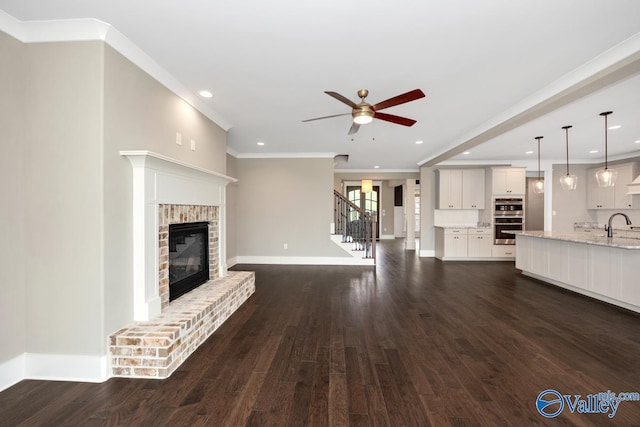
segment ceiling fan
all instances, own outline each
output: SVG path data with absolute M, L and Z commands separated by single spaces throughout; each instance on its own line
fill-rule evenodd
M 365 100 L 368 94 L 368 90 L 362 89 L 357 92 L 361 102 L 357 104 L 344 96 L 335 92 L 329 91 L 325 91 L 325 93 L 351 107 L 352 109 L 351 113 L 345 113 L 303 120 L 305 122 L 343 116 L 351 114 L 353 118 L 353 123 L 348 133 L 350 135 L 355 134 L 359 129 L 360 125 L 370 123 L 374 118 L 406 126 L 411 126 L 416 123 L 416 120 L 389 114 L 379 112 L 380 110 L 416 100 L 426 96 L 419 88 L 388 99 L 373 105 L 368 104 Z

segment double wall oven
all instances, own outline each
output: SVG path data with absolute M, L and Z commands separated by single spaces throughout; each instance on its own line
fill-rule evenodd
M 511 197 L 509 198 L 494 198 L 494 210 L 493 214 L 494 226 L 494 243 L 497 245 L 515 245 L 515 236 L 508 231 L 524 231 L 524 197 Z

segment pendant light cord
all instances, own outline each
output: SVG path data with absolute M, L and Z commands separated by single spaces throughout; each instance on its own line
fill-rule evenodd
M 572 125 L 568 125 L 563 127 L 564 130 L 565 128 L 566 142 L 566 174 L 568 177 L 570 173 L 569 170 L 569 153 L 568 134 L 568 130 L 573 126 Z
M 604 130 L 605 134 L 605 165 L 604 170 L 608 170 L 608 115 L 613 113 L 612 111 L 609 111 L 605 112 L 599 114 L 602 116 L 604 116 L 605 120 L 605 126 Z
M 538 181 L 541 181 L 541 177 L 540 162 L 540 140 L 544 137 L 540 136 L 535 138 L 537 140 L 538 148 Z

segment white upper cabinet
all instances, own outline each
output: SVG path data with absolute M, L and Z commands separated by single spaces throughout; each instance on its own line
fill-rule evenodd
M 634 209 L 633 199 L 631 195 L 627 195 L 628 187 L 627 187 L 633 180 L 633 163 L 617 165 L 615 167 L 618 173 L 617 180 L 614 190 L 614 205 L 616 209 Z M 638 206 L 634 207 L 638 209 Z
M 443 169 L 438 171 L 438 209 L 485 209 L 485 169 Z
M 526 176 L 524 168 L 492 168 L 492 195 L 524 195 L 526 191 Z
M 485 169 L 464 169 L 462 172 L 462 209 L 485 209 Z
M 460 170 L 448 169 L 438 170 L 439 178 L 439 183 L 438 187 L 439 191 L 438 200 L 438 209 L 462 209 L 462 171 Z

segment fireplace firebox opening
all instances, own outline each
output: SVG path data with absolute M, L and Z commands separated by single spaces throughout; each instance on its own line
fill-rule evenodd
M 169 302 L 205 283 L 210 279 L 209 270 L 209 251 L 208 246 L 209 222 L 197 222 L 194 223 L 169 224 L 169 235 L 168 239 L 169 253 Z

